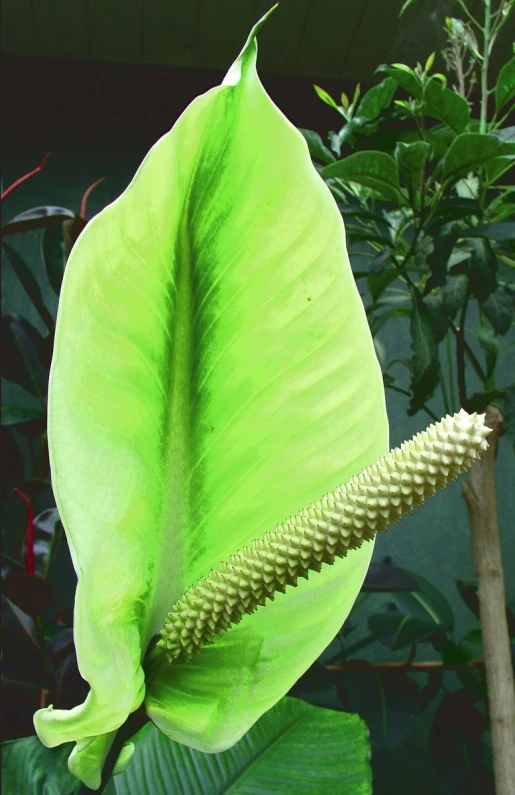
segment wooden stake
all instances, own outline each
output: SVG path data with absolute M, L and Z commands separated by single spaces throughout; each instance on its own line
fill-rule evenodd
M 485 424 L 494 431 L 488 436 L 488 449 L 469 470 L 469 478 L 462 483 L 462 491 L 469 513 L 472 546 L 477 577 L 480 614 L 486 673 L 496 795 L 513 795 L 515 784 L 515 694 L 508 628 L 506 616 L 504 579 L 497 519 L 495 468 L 495 455 L 498 438 L 504 433 L 503 416 L 497 408 L 489 406 L 486 411 Z

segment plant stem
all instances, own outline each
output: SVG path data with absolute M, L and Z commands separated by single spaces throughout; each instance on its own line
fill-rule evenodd
M 486 133 L 487 125 L 488 97 L 488 74 L 490 51 L 491 25 L 492 20 L 491 13 L 491 0 L 484 0 L 485 14 L 483 32 L 483 59 L 481 65 L 481 94 L 480 123 L 479 132 L 483 134 Z
M 485 423 L 494 431 L 490 434 L 488 449 L 471 468 L 469 477 L 462 485 L 462 492 L 468 508 L 474 561 L 478 580 L 478 590 L 480 617 L 484 651 L 496 795 L 511 795 L 515 778 L 515 692 L 510 650 L 510 644 L 505 607 L 505 588 L 497 518 L 495 469 L 495 456 L 498 438 L 503 432 L 503 416 L 497 408 L 490 406 L 486 409 Z
M 445 414 L 451 414 L 452 412 L 450 407 L 444 378 L 443 371 L 440 361 L 440 356 L 439 359 L 439 368 L 440 382 L 441 390 L 444 404 Z
M 456 347 L 457 373 L 458 389 L 460 406 L 466 409 L 467 405 L 465 374 L 465 358 L 464 335 L 464 326 L 469 294 L 467 290 L 467 294 L 461 312 L 459 324 L 456 330 Z
M 484 386 L 486 387 L 486 376 L 481 367 L 481 366 L 474 353 L 463 336 L 462 342 L 465 354 L 470 361 L 476 373 Z M 447 321 L 450 328 L 457 339 L 459 331 L 450 318 L 448 318 Z
M 349 670 L 384 671 L 428 672 L 436 670 L 467 670 L 471 668 L 477 668 L 485 665 L 485 660 L 481 659 L 475 659 L 465 663 L 444 663 L 440 661 L 414 662 L 393 662 L 381 663 L 351 662 L 338 665 L 325 665 L 326 669 L 338 673 L 343 673 Z
M 455 396 L 453 379 L 452 364 L 452 356 L 450 336 L 448 332 L 446 335 L 446 348 L 447 364 L 449 384 L 450 396 L 452 413 L 456 410 Z
M 409 391 L 395 385 L 388 384 L 387 388 L 405 395 L 411 398 L 411 394 Z M 433 421 L 438 421 L 439 418 L 427 407 L 425 403 L 421 408 L 430 416 Z

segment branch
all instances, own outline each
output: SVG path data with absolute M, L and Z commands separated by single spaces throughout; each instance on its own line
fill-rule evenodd
M 401 662 L 370 663 L 362 662 L 351 662 L 338 665 L 325 665 L 326 670 L 341 674 L 351 670 L 382 671 L 423 672 L 431 672 L 435 670 L 467 670 L 484 666 L 485 662 L 483 659 L 474 659 L 467 663 L 444 663 L 440 661 L 413 662 L 409 663 Z

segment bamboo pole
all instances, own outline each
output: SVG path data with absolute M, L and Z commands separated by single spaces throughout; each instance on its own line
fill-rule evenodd
M 503 416 L 497 408 L 489 406 L 486 411 L 485 424 L 493 430 L 488 439 L 488 449 L 469 470 L 469 477 L 462 484 L 462 492 L 468 508 L 473 554 L 478 583 L 478 591 L 490 720 L 496 795 L 513 795 L 515 784 L 515 691 L 505 604 L 505 589 L 497 517 L 495 469 L 495 454 L 499 436 L 504 433 Z

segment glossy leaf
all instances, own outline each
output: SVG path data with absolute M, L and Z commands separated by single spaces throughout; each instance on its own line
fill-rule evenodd
M 2 376 L 8 380 L 16 383 L 34 395 L 39 396 L 47 395 L 48 372 L 41 363 L 39 359 L 39 349 L 43 339 L 41 335 L 35 327 L 19 315 L 2 315 L 1 322 L 1 331 L 3 358 L 3 365 Z
M 54 328 L 54 321 L 44 302 L 39 285 L 34 275 L 22 258 L 12 247 L 4 242 L 2 242 L 2 247 L 7 255 L 7 258 L 20 282 L 24 288 L 32 303 L 48 330 L 52 332 Z
M 444 122 L 456 133 L 461 133 L 465 130 L 470 119 L 470 109 L 467 100 L 459 94 L 443 85 L 438 79 L 432 79 L 426 87 L 424 97 L 426 104 L 426 114 Z
M 400 175 L 407 187 L 412 204 L 415 204 L 421 189 L 421 182 L 425 164 L 431 152 L 431 148 L 429 144 L 424 141 L 420 141 L 407 144 L 400 142 L 396 146 L 395 156 L 399 169 Z
M 437 343 L 441 342 L 444 338 L 449 329 L 447 321 L 446 312 L 443 303 L 442 288 L 437 288 L 429 294 L 424 296 L 422 300 L 426 308 L 428 309 L 432 319 L 434 331 Z
M 214 755 L 207 755 L 168 740 L 151 725 L 146 726 L 138 733 L 134 761 L 128 770 L 115 778 L 117 795 L 129 795 L 135 790 L 142 795 L 152 795 L 159 790 L 163 779 L 181 781 L 180 788 L 184 795 L 196 795 L 200 792 L 211 795 L 243 795 L 250 792 L 273 792 L 279 795 L 288 795 L 293 792 L 308 795 L 317 791 L 322 777 L 326 789 L 348 795 L 368 795 L 373 791 L 369 761 L 368 729 L 358 716 L 312 706 L 296 699 L 286 698 L 267 712 L 239 743 L 230 750 Z
M 55 293 L 59 295 L 65 267 L 65 244 L 63 224 L 46 227 L 42 240 L 42 254 L 48 279 Z
M 396 611 L 394 612 L 382 612 L 371 615 L 368 620 L 368 627 L 370 631 L 381 644 L 392 650 L 396 650 L 411 646 L 428 638 L 441 630 L 436 622 L 411 616 Z
M 492 330 L 487 327 L 478 327 L 470 330 L 471 332 L 478 340 L 484 353 L 486 362 L 486 370 L 485 375 L 488 380 L 491 377 L 495 369 L 497 361 L 499 348 L 498 347 L 498 341 Z
M 437 79 L 433 77 L 423 88 L 420 81 L 409 67 L 402 64 L 393 64 L 389 66 L 381 66 L 379 69 L 389 75 L 404 89 L 414 97 L 424 103 L 424 109 L 426 114 L 445 123 L 456 133 L 463 133 L 470 119 L 470 109 L 467 101 L 457 93 L 447 88 Z
M 438 348 L 438 336 L 434 321 L 430 312 L 418 293 L 412 293 L 412 312 L 410 325 L 411 337 L 411 346 L 413 354 L 411 362 L 411 380 L 410 387 L 412 394 L 408 414 L 415 414 L 428 399 L 432 396 L 439 381 Z
M 397 88 L 397 83 L 393 78 L 388 77 L 368 90 L 362 98 L 357 108 L 356 115 L 364 118 L 370 121 L 377 119 L 382 110 L 386 108 L 390 105 Z
M 5 426 L 24 424 L 36 420 L 40 420 L 45 418 L 45 412 L 41 409 L 29 409 L 16 406 L 5 405 L 1 407 L 1 424 Z
M 475 237 L 483 237 L 491 240 L 500 241 L 508 241 L 515 240 L 515 222 L 507 222 L 495 222 L 480 224 L 466 229 L 460 232 L 460 236 L 468 238 Z
M 35 716 L 37 731 L 46 744 L 80 741 L 69 765 L 86 782 L 95 784 L 116 730 L 144 699 L 147 713 L 160 729 L 178 742 L 210 752 L 229 748 L 284 695 L 333 638 L 351 608 L 368 566 L 373 545 L 367 545 L 246 617 L 192 662 L 170 665 L 160 652 L 151 658 L 146 683 L 141 665 L 150 639 L 160 629 L 166 612 L 189 586 L 239 549 L 388 451 L 388 437 L 383 384 L 365 314 L 347 258 L 342 220 L 331 194 L 312 166 L 305 140 L 272 103 L 255 74 L 255 29 L 223 83 L 190 104 L 172 130 L 153 147 L 126 192 L 88 224 L 73 250 L 65 272 L 58 315 L 49 404 L 49 436 L 54 491 L 79 579 L 75 610 L 75 637 L 80 670 L 92 689 L 87 701 L 72 711 L 42 711 Z
M 483 311 L 493 327 L 499 334 L 503 335 L 507 333 L 510 328 L 515 315 L 515 298 L 502 288 L 498 287 L 490 293 L 482 304 Z
M 48 227 L 55 224 L 59 224 L 67 220 L 75 217 L 75 213 L 65 208 L 52 206 L 39 206 L 26 211 L 14 217 L 1 228 L 2 236 Z
M 320 136 L 315 132 L 305 129 L 298 130 L 301 132 L 305 139 L 312 159 L 319 161 L 320 163 L 327 164 L 335 161 L 335 157 L 331 151 L 323 142 Z
M 493 135 L 477 133 L 463 133 L 454 139 L 444 159 L 443 170 L 444 179 L 453 181 L 467 175 L 481 166 L 486 166 L 499 156 L 515 154 L 515 143 L 505 142 Z
M 505 63 L 499 71 L 495 89 L 495 101 L 497 113 L 508 103 L 515 98 L 515 56 Z
M 442 302 L 446 312 L 453 320 L 458 311 L 462 308 L 466 296 L 468 283 L 467 277 L 461 273 L 456 275 L 450 275 L 442 289 Z
M 71 749 L 68 745 L 59 748 L 51 749 L 45 748 L 35 736 L 5 743 L 2 746 L 3 776 L 3 787 L 7 795 L 80 795 L 81 783 L 68 771 L 66 761 Z
M 314 88 L 317 95 L 323 102 L 331 107 L 343 115 L 342 110 L 331 96 L 324 89 L 317 85 L 314 85 Z
M 484 238 L 471 238 L 467 242 L 471 249 L 471 257 L 467 264 L 467 272 L 470 288 L 472 293 L 479 301 L 484 302 L 492 292 L 496 289 L 497 285 L 496 275 L 498 270 L 498 265 L 495 253 L 488 239 Z
M 479 202 L 474 199 L 469 199 L 452 196 L 439 202 L 433 214 L 425 225 L 425 228 L 428 233 L 432 232 L 444 225 L 456 220 L 472 216 L 480 216 L 482 212 Z
M 402 199 L 400 188 L 397 164 L 391 156 L 383 152 L 377 151 L 366 151 L 354 153 L 324 168 L 321 173 L 323 179 L 336 178 L 350 182 L 354 182 L 372 189 L 390 201 L 398 204 Z
M 242 795 L 252 792 L 272 792 L 276 795 L 289 795 L 293 792 L 308 795 L 318 792 L 321 779 L 325 790 L 347 795 L 372 795 L 372 783 L 367 727 L 358 716 L 312 706 L 294 698 L 286 698 L 264 715 L 240 742 L 230 750 L 217 754 L 204 754 L 169 740 L 148 723 L 133 738 L 136 746 L 133 761 L 127 770 L 114 777 L 107 792 L 117 795 L 154 795 L 158 793 L 170 795 Z M 66 768 L 66 755 L 71 749 L 66 745 L 60 751 L 44 749 L 34 737 L 17 743 L 8 743 L 3 747 L 4 781 L 16 795 L 72 795 L 78 790 Z
M 440 236 L 433 237 L 433 249 L 427 258 L 427 263 L 431 270 L 431 274 L 426 283 L 425 289 L 425 293 L 436 287 L 442 286 L 446 283 L 449 264 L 452 253 L 457 241 L 457 235 L 452 233 Z
M 422 90 L 420 82 L 411 68 L 403 64 L 394 64 L 390 65 L 382 65 L 378 67 L 376 71 L 384 72 L 392 78 L 402 88 L 417 99 L 420 99 L 422 95 Z
M 431 621 L 440 627 L 440 631 L 452 629 L 454 622 L 453 614 L 449 604 L 440 591 L 419 574 L 410 571 L 418 586 L 417 590 L 409 593 L 397 593 L 392 595 L 392 599 L 405 614 L 427 621 Z
M 371 563 L 361 590 L 362 592 L 377 593 L 391 593 L 401 591 L 410 591 L 417 590 L 418 586 L 416 580 L 406 571 L 392 565 L 390 559 L 385 559 L 384 563 Z

